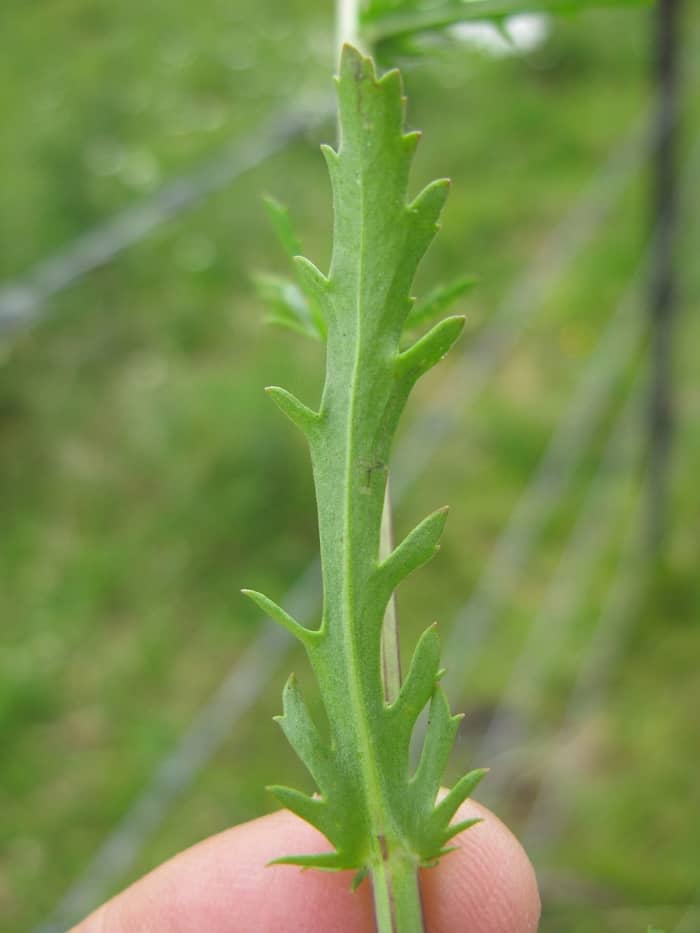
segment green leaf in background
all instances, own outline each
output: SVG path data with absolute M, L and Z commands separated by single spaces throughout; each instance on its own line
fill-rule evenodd
M 437 32 L 458 24 L 473 21 L 491 21 L 498 25 L 507 17 L 528 13 L 574 13 L 602 7 L 649 5 L 653 0 L 460 0 L 447 0 L 441 3 L 427 3 L 422 0 L 372 0 L 364 6 L 362 13 L 362 36 L 368 46 L 374 48 L 388 42 L 407 39 L 418 34 Z
M 471 291 L 477 282 L 477 278 L 473 276 L 464 276 L 447 285 L 439 286 L 429 293 L 425 299 L 413 307 L 406 318 L 406 328 L 411 329 L 422 326 L 430 322 L 448 309 L 455 301 Z
M 463 317 L 448 317 L 402 352 L 401 345 L 407 323 L 423 323 L 472 286 L 466 278 L 435 294 L 413 311 L 410 287 L 418 265 L 435 234 L 448 187 L 446 179 L 431 183 L 411 202 L 407 196 L 408 177 L 419 134 L 405 134 L 401 78 L 396 70 L 377 79 L 372 61 L 346 45 L 343 51 L 338 83 L 341 135 L 340 150 L 323 149 L 333 184 L 334 236 L 330 273 L 326 277 L 306 259 L 296 257 L 299 288 L 319 308 L 327 328 L 327 369 L 320 409 L 316 412 L 277 386 L 268 390 L 279 407 L 306 436 L 311 454 L 318 508 L 324 596 L 323 616 L 319 629 L 307 629 L 264 595 L 250 591 L 246 594 L 303 643 L 319 685 L 328 724 L 327 740 L 311 717 L 294 676 L 286 684 L 280 725 L 317 785 L 316 797 L 278 785 L 272 789 L 281 803 L 318 828 L 335 846 L 333 853 L 287 856 L 283 862 L 329 869 L 356 868 L 358 881 L 389 863 L 395 876 L 401 865 L 407 873 L 434 862 L 449 849 L 448 842 L 474 821 L 449 825 L 457 810 L 483 777 L 483 770 L 468 773 L 438 802 L 438 791 L 460 718 L 452 715 L 440 685 L 439 639 L 434 625 L 418 641 L 407 676 L 394 702 L 387 704 L 382 681 L 380 644 L 384 611 L 397 584 L 435 554 L 447 514 L 442 508 L 426 518 L 383 561 L 379 561 L 380 531 L 390 449 L 400 415 L 415 381 L 446 354 L 463 329 Z M 411 774 L 408 751 L 417 718 L 429 703 L 430 718 L 418 766 Z M 297 247 L 284 215 L 275 209 L 277 230 L 292 252 Z
M 303 276 L 299 275 L 297 266 L 297 282 L 285 277 L 264 273 L 259 274 L 253 278 L 259 296 L 268 308 L 267 321 L 316 339 L 324 340 L 326 335 L 326 326 L 321 309 L 312 292 L 305 290 Z M 265 197 L 265 206 L 273 228 L 280 244 L 290 260 L 294 261 L 302 253 L 302 248 L 294 230 L 287 208 L 272 197 Z

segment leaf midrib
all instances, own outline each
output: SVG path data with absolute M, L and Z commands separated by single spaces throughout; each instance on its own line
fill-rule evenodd
M 345 616 L 342 627 L 344 646 L 358 734 L 358 747 L 360 766 L 364 778 L 369 814 L 372 825 L 371 842 L 375 855 L 382 856 L 377 836 L 383 835 L 381 796 L 381 786 L 371 740 L 372 731 L 370 726 L 359 675 L 359 663 L 355 634 L 357 623 L 353 595 L 356 590 L 353 551 L 352 490 L 356 432 L 355 415 L 357 396 L 361 391 L 361 378 L 363 343 L 363 327 L 362 304 L 365 280 L 365 260 L 366 196 L 365 173 L 360 153 L 360 169 L 359 176 L 360 232 L 357 269 L 354 277 L 356 330 L 353 367 L 351 375 L 346 432 L 346 456 L 344 482 L 343 522 L 344 526 L 343 545 L 344 590 L 343 609 Z

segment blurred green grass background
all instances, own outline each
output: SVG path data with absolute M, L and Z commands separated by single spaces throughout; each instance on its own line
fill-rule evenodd
M 238 594 L 242 585 L 280 596 L 315 555 L 316 531 L 310 471 L 302 444 L 268 403 L 261 387 L 275 382 L 313 399 L 321 381 L 320 350 L 264 324 L 251 273 L 285 269 L 259 201 L 267 191 L 289 204 L 307 253 L 323 268 L 330 252 L 330 194 L 317 143 L 334 133 L 329 125 L 312 132 L 49 301 L 40 324 L 0 342 L 0 597 L 0 930 L 24 932 L 47 916 L 265 622 Z M 0 281 L 21 278 L 32 265 L 236 139 L 254 136 L 265 119 L 329 88 L 332 30 L 330 3 L 106 1 L 72 0 L 49 4 L 6 0 L 0 13 Z M 697 169 L 686 185 L 680 269 L 683 284 L 677 360 L 678 439 L 674 457 L 671 532 L 663 565 L 644 569 L 645 595 L 602 704 L 563 749 L 551 741 L 618 555 L 620 542 L 601 533 L 599 568 L 577 604 L 575 622 L 528 712 L 538 724 L 510 792 L 497 809 L 517 830 L 544 775 L 565 755 L 575 764 L 555 785 L 570 809 L 563 834 L 534 856 L 545 894 L 544 931 L 637 931 L 650 922 L 671 928 L 698 887 L 700 808 L 698 766 L 700 449 L 698 212 Z M 521 57 L 490 57 L 459 44 L 408 70 L 409 122 L 425 131 L 414 174 L 414 188 L 438 174 L 454 179 L 443 229 L 421 272 L 417 292 L 464 271 L 480 275 L 479 288 L 462 304 L 469 321 L 464 349 L 488 328 L 493 309 L 528 273 L 548 236 L 644 113 L 651 98 L 650 12 L 594 13 L 554 22 L 542 48 Z M 648 174 L 642 159 L 611 215 L 528 325 L 525 335 L 476 400 L 454 396 L 458 425 L 397 512 L 398 532 L 444 501 L 453 506 L 441 557 L 401 588 L 399 604 L 407 645 L 435 617 L 445 631 L 471 591 L 540 458 L 605 323 L 633 275 L 649 235 Z M 187 844 L 273 807 L 264 784 L 304 778 L 272 721 L 287 670 L 305 663 L 293 653 L 263 690 L 261 699 L 152 838 L 123 884 Z M 487 713 L 497 703 L 593 474 L 606 437 L 599 431 L 476 665 L 461 685 L 463 708 Z M 454 358 L 420 387 L 408 420 L 451 382 Z M 687 81 L 683 151 L 694 145 L 700 103 L 691 77 Z M 683 25 L 689 72 L 700 47 L 696 9 Z M 454 772 L 472 761 L 473 736 L 466 732 L 453 761 Z

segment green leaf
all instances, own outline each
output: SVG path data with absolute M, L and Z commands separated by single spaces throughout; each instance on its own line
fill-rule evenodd
M 310 644 L 318 637 L 318 633 L 308 629 L 301 625 L 290 615 L 278 605 L 262 593 L 244 588 L 241 592 L 250 599 L 272 618 L 279 623 L 303 643 Z
M 317 339 L 322 336 L 313 318 L 308 300 L 297 284 L 286 278 L 269 274 L 259 274 L 253 280 L 259 296 L 269 309 L 266 319 L 268 323 L 280 325 L 298 333 Z
M 411 780 L 414 806 L 425 811 L 433 808 L 439 791 L 441 778 L 446 766 L 462 715 L 452 716 L 443 690 L 437 686 L 432 696 L 428 723 L 423 746 L 417 769 Z
M 417 379 L 440 361 L 448 352 L 461 334 L 464 327 L 465 318 L 455 316 L 445 319 L 437 324 L 424 336 L 409 348 L 399 355 L 396 362 L 396 371 L 402 380 L 408 382 L 411 386 Z
M 293 227 L 287 208 L 274 198 L 265 197 L 266 209 L 280 244 L 294 266 L 297 283 L 287 278 L 269 274 L 260 274 L 253 278 L 258 294 L 269 309 L 267 321 L 284 327 L 309 337 L 325 340 L 326 328 L 323 311 L 323 296 L 319 294 L 318 283 L 306 266 L 306 261 L 300 256 L 301 246 Z
M 311 797 L 291 788 L 273 785 L 267 788 L 284 807 L 297 815 L 314 826 L 326 836 L 333 831 L 329 816 L 328 808 L 324 801 L 318 798 Z
M 295 675 L 291 674 L 283 693 L 283 715 L 275 717 L 290 743 L 322 792 L 331 786 L 334 777 L 331 773 L 332 767 L 330 751 L 321 737 L 310 715 L 299 690 Z
M 448 826 L 457 806 L 477 783 L 474 772 L 464 778 L 436 805 L 437 791 L 457 726 L 439 686 L 439 641 L 434 625 L 418 641 L 407 677 L 394 703 L 387 706 L 381 670 L 381 633 L 384 610 L 396 585 L 435 554 L 447 513 L 442 508 L 421 522 L 383 562 L 379 558 L 381 521 L 390 452 L 399 416 L 417 379 L 441 359 L 462 331 L 463 318 L 447 318 L 407 349 L 400 349 L 412 309 L 411 286 L 418 264 L 436 232 L 449 183 L 437 180 L 412 199 L 408 195 L 408 177 L 419 134 L 403 132 L 404 104 L 400 75 L 394 70 L 378 79 L 372 61 L 347 46 L 342 52 L 338 90 L 341 137 L 338 150 L 323 148 L 333 190 L 334 232 L 330 271 L 326 277 L 307 259 L 295 257 L 299 289 L 320 308 L 327 331 L 326 375 L 318 413 L 281 388 L 268 389 L 275 403 L 308 437 L 317 498 L 323 580 L 323 616 L 320 628 L 311 634 L 260 593 L 248 595 L 303 642 L 320 690 L 329 736 L 322 740 L 292 678 L 286 686 L 281 727 L 318 785 L 319 798 L 278 786 L 273 790 L 284 804 L 320 829 L 336 849 L 316 856 L 290 856 L 280 861 L 323 868 L 355 868 L 358 878 L 395 858 L 403 865 L 425 864 L 445 851 L 445 842 L 467 825 Z M 432 712 L 417 773 L 410 774 L 409 747 L 416 719 L 428 702 Z M 432 316 L 466 288 L 463 283 L 430 299 Z M 287 216 L 278 210 L 275 215 L 288 239 Z
M 309 438 L 314 436 L 320 420 L 319 414 L 313 411 L 285 389 L 275 386 L 270 386 L 265 390 L 281 411 Z
M 403 725 L 412 730 L 417 718 L 429 700 L 434 695 L 439 674 L 440 646 L 435 623 L 422 634 L 415 649 L 407 677 L 400 689 L 398 696 L 389 709 L 391 714 L 399 721 L 399 727 Z
M 449 823 L 459 807 L 472 793 L 488 772 L 486 769 L 477 769 L 463 776 L 444 797 L 437 806 L 433 814 L 433 820 L 437 828 Z M 446 829 L 445 841 L 450 836 L 449 829 Z
M 454 838 L 456 835 L 460 834 L 478 823 L 483 822 L 483 818 L 477 818 L 471 818 L 449 826 L 444 838 L 447 841 Z
M 302 246 L 296 234 L 287 207 L 271 196 L 265 196 L 264 203 L 271 223 L 281 245 L 287 255 L 291 258 L 302 253 Z
M 443 30 L 451 26 L 470 21 L 500 21 L 505 17 L 528 13 L 574 13 L 596 8 L 621 6 L 626 7 L 650 5 L 651 0 L 460 0 L 446 0 L 442 3 L 406 2 L 388 4 L 380 0 L 372 0 L 363 11 L 361 33 L 364 41 L 371 47 L 403 38 Z
M 405 577 L 429 561 L 438 551 L 438 542 L 444 528 L 448 511 L 446 507 L 433 513 L 416 526 L 402 542 L 391 553 L 379 567 L 370 581 L 368 593 L 376 603 L 385 606 L 394 590 Z
M 352 869 L 355 867 L 351 860 L 345 859 L 340 853 L 334 852 L 309 855 L 292 855 L 278 858 L 271 861 L 269 865 L 278 865 L 282 864 L 295 865 L 304 868 L 314 868 L 318 870 L 333 871 Z M 362 874 L 357 884 L 360 884 L 367 872 L 359 871 L 358 875 Z
M 413 307 L 407 318 L 406 328 L 411 329 L 419 327 L 430 322 L 439 315 L 444 312 L 458 299 L 473 289 L 477 281 L 476 277 L 470 276 L 465 276 L 445 286 L 441 286 L 435 289 L 421 302 Z

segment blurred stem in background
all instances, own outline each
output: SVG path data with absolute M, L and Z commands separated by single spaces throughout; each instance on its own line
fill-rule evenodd
M 675 255 L 678 191 L 676 167 L 679 109 L 679 46 L 682 0 L 659 0 L 654 16 L 658 97 L 655 133 L 652 142 L 654 150 L 653 215 L 656 233 L 655 244 L 651 259 L 650 304 L 652 335 L 651 357 L 652 375 L 649 414 L 649 537 L 651 550 L 654 556 L 660 557 L 667 539 L 669 494 L 669 464 L 673 432 L 672 366 L 673 336 L 676 298 Z
M 360 0 L 336 0 L 336 50 L 339 56 L 341 47 L 346 43 L 359 47 L 359 4 Z

